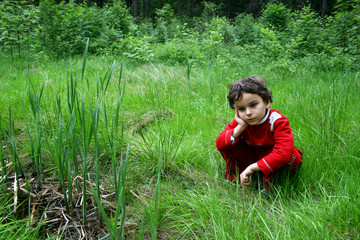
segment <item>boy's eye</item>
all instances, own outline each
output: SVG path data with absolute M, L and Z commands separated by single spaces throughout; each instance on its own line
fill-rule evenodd
M 252 105 L 251 103 L 251 107 L 256 107 L 257 103 L 253 103 Z
M 238 108 L 239 111 L 245 111 L 245 108 L 241 107 L 242 108 Z

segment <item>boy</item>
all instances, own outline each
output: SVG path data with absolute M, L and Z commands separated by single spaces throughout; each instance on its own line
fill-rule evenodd
M 272 91 L 267 89 L 267 84 L 259 77 L 255 76 L 251 76 L 232 83 L 229 92 L 228 98 L 230 107 L 235 110 L 235 115 L 234 119 L 216 139 L 216 144 L 217 148 L 221 153 L 226 163 L 225 177 L 230 181 L 235 181 L 237 176 L 241 184 L 245 188 L 250 185 L 250 177 L 254 172 L 258 172 L 262 175 L 262 179 L 265 189 L 269 189 L 269 183 L 277 172 L 285 166 L 289 169 L 291 174 L 294 174 L 296 169 L 302 164 L 302 152 L 294 146 L 293 136 L 288 119 L 277 110 L 270 108 L 272 101 Z

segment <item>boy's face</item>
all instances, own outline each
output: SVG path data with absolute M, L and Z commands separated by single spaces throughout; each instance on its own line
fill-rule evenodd
M 245 121 L 248 125 L 254 126 L 259 124 L 261 120 L 265 117 L 266 111 L 266 110 L 270 108 L 271 103 L 270 101 L 264 102 L 264 100 L 257 94 L 256 94 L 244 92 L 243 91 L 242 98 L 234 101 L 234 106 L 240 118 Z

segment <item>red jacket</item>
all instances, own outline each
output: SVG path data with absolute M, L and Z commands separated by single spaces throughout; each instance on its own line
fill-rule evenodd
M 232 143 L 230 139 L 234 129 L 238 124 L 235 120 L 228 124 L 224 131 L 220 134 L 216 140 L 217 149 L 221 152 L 225 152 L 229 150 L 236 151 L 237 144 L 243 144 L 245 140 L 246 144 L 257 148 L 265 154 L 262 158 L 257 160 L 257 163 L 261 170 L 265 175 L 269 175 L 295 159 L 291 159 L 294 151 L 302 152 L 295 147 L 291 128 L 290 127 L 288 119 L 277 110 L 273 109 L 270 109 L 265 117 L 259 125 L 253 126 L 248 125 L 238 138 Z M 298 162 L 301 163 L 301 159 L 297 159 Z M 299 152 L 295 155 L 299 156 Z

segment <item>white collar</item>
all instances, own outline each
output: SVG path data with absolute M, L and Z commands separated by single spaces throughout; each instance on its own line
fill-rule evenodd
M 259 125 L 265 122 L 269 115 L 270 111 L 270 109 L 267 109 L 267 112 L 265 116 L 258 124 Z

